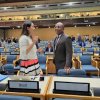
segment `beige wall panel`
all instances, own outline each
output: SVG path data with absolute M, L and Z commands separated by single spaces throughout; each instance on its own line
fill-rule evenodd
M 78 34 L 85 35 L 89 35 L 90 37 L 94 34 L 97 35 L 95 34 L 100 34 L 100 26 L 94 26 L 90 27 L 75 27 L 77 28 L 73 27 L 69 27 L 65 28 L 65 33 L 69 35 L 74 35 L 76 38 Z M 56 36 L 54 28 L 37 28 L 39 29 L 35 29 L 35 33 L 38 37 L 39 36 L 40 39 L 43 40 L 50 40 L 54 38 Z M 6 34 L 7 37 L 13 37 L 11 36 L 16 37 L 20 37 L 21 31 L 21 29 L 10 29 L 12 30 L 8 30 Z M 1 31 L 0 31 L 0 33 L 3 33 Z M 1 34 L 0 34 L 0 35 L 1 38 Z
M 100 34 L 100 26 L 92 26 L 90 27 L 78 27 L 74 28 L 76 27 L 71 27 L 65 28 L 65 33 L 69 34 L 70 35 L 74 35 L 76 38 L 78 34 L 85 35 L 89 35 L 90 37 L 95 34 Z
M 7 37 L 18 37 L 19 38 L 21 33 L 21 29 L 9 29 L 11 30 L 7 30 L 6 38 Z
M 56 35 L 54 29 L 55 28 L 39 28 L 41 29 L 36 29 L 35 32 L 36 36 L 37 34 L 41 40 L 49 40 L 54 39 L 54 38 Z

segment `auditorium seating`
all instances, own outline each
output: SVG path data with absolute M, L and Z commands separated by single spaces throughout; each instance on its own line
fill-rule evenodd
M 14 55 L 7 55 L 6 60 L 6 65 L 5 63 L 2 67 L 2 69 L 5 73 L 6 74 L 10 75 L 13 74 L 14 74 L 14 68 L 13 61 L 17 59 L 15 58 L 18 56 Z
M 61 70 L 58 70 L 58 74 L 56 75 L 61 76 L 76 77 L 86 77 L 86 72 L 84 70 L 78 69 L 71 69 L 70 74 L 66 74 L 68 73 L 63 69 L 59 69 Z
M 74 48 L 74 53 L 81 52 L 82 51 L 81 48 Z
M 96 66 L 92 66 L 94 65 L 92 64 L 94 60 L 92 58 L 91 60 L 91 55 L 81 55 L 83 56 L 79 56 L 78 60 L 79 58 L 80 67 L 81 69 L 86 71 L 88 74 L 88 72 L 91 73 L 96 72 L 99 77 L 99 70 Z
M 11 64 L 7 64 L 3 66 L 4 71 L 5 73 L 4 74 L 10 75 L 14 75 L 14 66 Z

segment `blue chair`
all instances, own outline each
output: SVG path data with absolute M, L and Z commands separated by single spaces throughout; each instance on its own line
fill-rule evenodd
M 11 48 L 10 46 L 9 51 L 10 52 L 16 51 L 15 50 L 15 48 Z
M 16 60 L 17 56 L 15 55 L 7 55 L 6 64 L 5 64 L 2 66 L 3 70 L 5 73 L 4 74 L 10 75 L 14 74 L 14 68 L 13 61 Z
M 86 48 L 86 51 L 89 52 L 94 52 L 94 48 Z
M 81 48 L 74 48 L 74 53 L 82 52 Z
M 46 71 L 46 55 L 42 54 L 39 54 L 38 56 L 39 64 L 42 70 L 45 71 Z
M 99 69 L 97 67 L 93 66 L 92 62 L 95 61 L 90 58 L 93 58 L 89 55 L 81 55 L 83 56 L 79 56 L 78 60 L 80 64 L 80 67 L 81 69 L 86 71 L 87 72 L 92 73 L 97 72 L 97 73 L 99 77 Z
M 19 48 L 19 44 L 17 42 L 15 45 L 16 48 Z
M 6 64 L 3 66 L 5 74 L 4 72 L 4 74 L 10 75 L 14 75 L 15 70 L 14 72 L 14 66 L 11 64 Z
M 23 96 L 18 96 L 6 95 L 0 95 L 0 100 L 32 100 L 32 98 L 31 97 Z
M 13 64 L 13 61 L 16 60 L 17 56 L 15 55 L 7 55 L 7 64 Z
M 69 76 L 74 77 L 86 77 L 86 72 L 84 70 L 78 69 L 72 69 L 69 75 Z
M 71 69 L 70 74 L 67 74 L 65 70 L 64 69 L 60 69 L 60 71 L 59 69 L 57 74 L 58 76 L 62 76 L 75 77 L 86 77 L 86 72 L 84 70 L 78 69 Z
M 4 51 L 4 47 L 0 47 L 0 52 L 3 52 Z

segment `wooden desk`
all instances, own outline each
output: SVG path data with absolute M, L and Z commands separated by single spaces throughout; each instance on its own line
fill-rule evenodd
M 47 59 L 52 59 L 53 61 L 53 55 L 46 55 Z
M 49 100 L 51 99 L 49 98 L 70 98 L 82 100 L 100 100 L 100 97 L 95 96 L 91 95 L 93 96 L 88 96 L 76 95 L 62 94 L 54 94 L 53 91 L 54 85 L 54 81 L 58 81 L 73 82 L 85 82 L 83 83 L 87 82 L 85 83 L 90 83 L 90 87 L 93 88 L 100 88 L 100 79 L 98 78 L 84 78 L 70 77 L 58 77 L 54 76 L 56 77 L 52 77 L 50 82 L 51 82 L 49 85 L 47 93 L 46 97 L 47 95 L 46 99 Z
M 40 89 L 41 89 L 40 93 L 31 93 L 17 92 L 8 92 L 5 90 L 6 91 L 1 91 L 2 94 L 17 95 L 24 96 L 29 96 L 39 98 L 42 100 L 45 100 L 45 96 L 48 86 L 50 82 L 50 77 L 48 76 L 44 78 L 44 81 L 40 81 L 39 84 Z M 0 83 L 5 83 L 3 84 L 7 83 L 8 80 L 11 80 L 11 78 L 7 78 L 7 79 L 1 82 Z M 35 80 L 35 81 L 39 81 L 39 77 L 38 76 Z M 26 77 L 25 75 L 24 77 Z M 20 77 L 20 76 L 19 75 L 19 77 Z M 30 77 L 31 77 L 31 76 L 30 75 Z

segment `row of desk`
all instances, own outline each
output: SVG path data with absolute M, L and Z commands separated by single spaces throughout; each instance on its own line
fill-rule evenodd
M 28 93 L 24 92 L 26 93 L 22 92 L 10 92 L 6 91 L 6 89 L 0 91 L 0 94 L 6 94 L 13 95 L 28 96 L 39 98 L 41 99 L 39 100 L 50 100 L 52 98 L 72 98 L 82 100 L 100 100 L 100 96 L 94 96 L 94 94 L 91 95 L 93 96 L 88 96 L 76 95 L 72 94 L 74 95 L 64 94 L 57 94 L 53 93 L 54 85 L 54 81 L 58 81 L 71 82 L 83 82 L 90 83 L 90 87 L 91 89 L 94 88 L 100 88 L 100 79 L 98 78 L 85 78 L 69 77 L 65 77 L 49 76 L 45 76 L 44 79 L 44 81 L 40 81 L 39 80 L 40 77 L 37 77 L 36 76 L 35 81 L 39 81 L 39 85 L 40 90 L 41 89 L 40 93 L 30 93 L 26 92 Z M 0 82 L 0 86 L 2 84 L 7 84 L 8 80 L 11 80 L 11 78 L 9 77 L 4 80 Z M 19 77 L 20 79 L 20 76 L 12 76 L 15 77 Z M 30 77 L 31 79 L 31 76 L 28 76 L 28 78 Z M 26 77 L 27 79 L 27 76 L 23 76 Z

